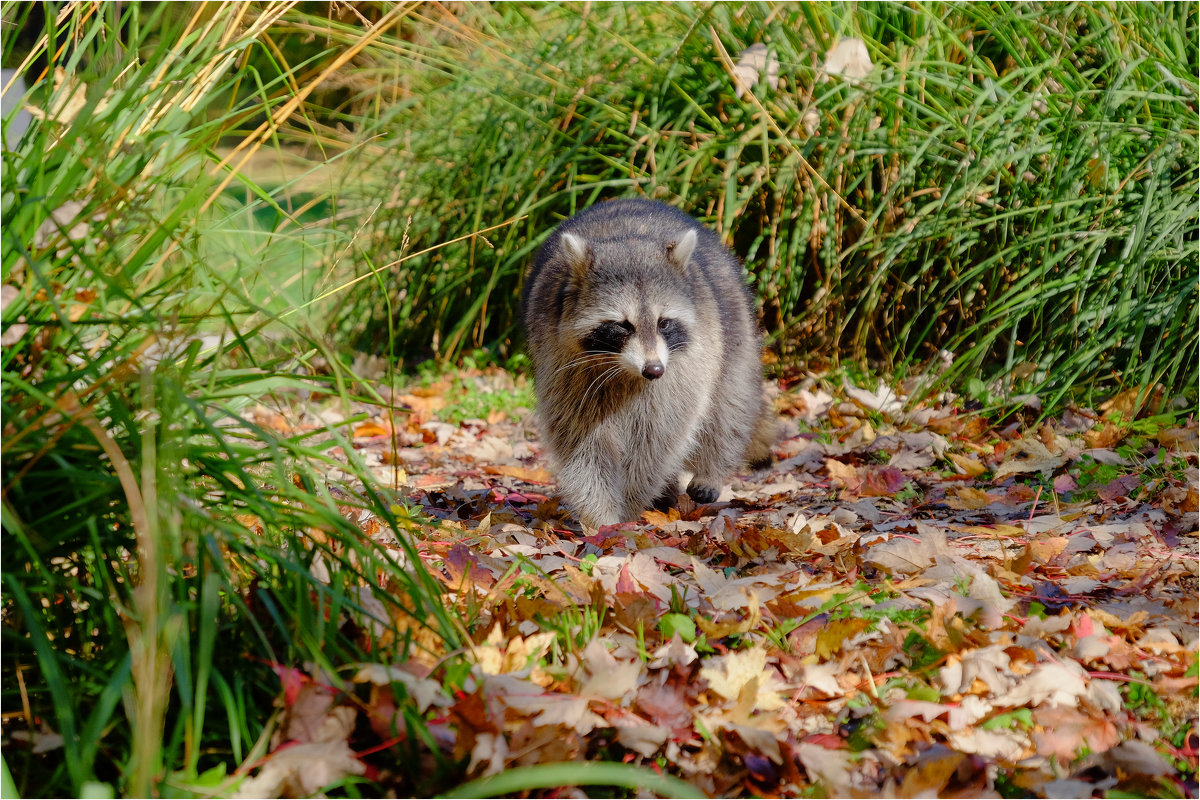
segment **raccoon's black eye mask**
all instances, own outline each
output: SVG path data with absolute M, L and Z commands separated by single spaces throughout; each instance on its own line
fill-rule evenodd
M 582 340 L 581 344 L 584 350 L 592 352 L 605 352 L 618 353 L 623 349 L 625 344 L 634 332 L 634 325 L 628 321 L 618 322 L 613 321 L 602 323 Z
M 675 351 L 682 349 L 687 344 L 688 338 L 687 330 L 683 323 L 675 319 L 669 318 L 661 318 L 658 323 L 658 330 L 667 346 L 668 350 Z

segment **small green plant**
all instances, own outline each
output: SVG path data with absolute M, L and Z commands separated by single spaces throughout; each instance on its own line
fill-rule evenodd
M 1025 730 L 1032 730 L 1034 723 L 1031 709 L 1026 708 L 1020 708 L 1012 711 L 996 715 L 981 723 L 980 727 L 986 730 L 1008 730 L 1015 727 Z
M 1153 718 L 1157 720 L 1166 718 L 1167 712 L 1165 704 L 1154 689 L 1140 680 L 1135 680 L 1122 685 L 1122 693 L 1125 698 L 1125 707 L 1133 711 L 1140 716 Z M 1144 680 L 1144 674 L 1132 670 L 1129 677 Z
M 1085 454 L 1081 457 L 1076 466 L 1078 470 L 1075 480 L 1080 497 L 1089 497 L 1094 495 L 1097 487 L 1106 485 L 1125 473 L 1125 469 L 1118 465 L 1098 462 L 1090 456 Z
M 690 643 L 696 641 L 697 631 L 695 623 L 687 614 L 675 613 L 669 613 L 661 617 L 658 623 L 660 633 L 664 639 L 671 640 L 677 633 L 685 643 Z
M 915 671 L 920 672 L 940 662 L 944 654 L 925 637 L 913 630 L 906 635 L 903 646 L 903 651 L 911 660 L 911 668 Z
M 564 663 L 566 654 L 576 652 L 584 647 L 602 631 L 607 614 L 607 608 L 603 606 L 572 606 L 549 618 L 538 616 L 536 620 L 543 630 L 554 633 L 556 637 L 551 654 L 553 660 L 557 663 Z

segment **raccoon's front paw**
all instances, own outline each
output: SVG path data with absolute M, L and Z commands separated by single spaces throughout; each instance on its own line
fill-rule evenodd
M 676 506 L 678 499 L 678 495 L 675 488 L 668 486 L 662 490 L 653 502 L 652 507 L 656 510 L 664 513 L 671 508 Z
M 720 494 L 720 488 L 698 484 L 692 480 L 687 489 L 687 494 L 698 504 L 707 504 L 715 502 Z

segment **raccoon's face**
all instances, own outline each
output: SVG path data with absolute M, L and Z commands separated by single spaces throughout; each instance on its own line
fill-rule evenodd
M 687 275 L 686 261 L 694 244 L 694 235 L 683 240 L 685 252 L 639 252 L 640 248 L 624 241 L 616 253 L 606 253 L 602 242 L 593 247 L 568 233 L 565 244 L 569 255 L 579 262 L 575 285 L 576 294 L 570 316 L 570 330 L 577 339 L 585 363 L 622 369 L 629 374 L 651 381 L 662 377 L 670 367 L 671 361 L 687 349 L 696 321 L 694 306 L 686 291 Z
M 625 313 L 617 313 L 618 309 L 610 306 L 607 312 L 597 308 L 599 320 L 580 340 L 580 347 L 586 353 L 593 354 L 610 353 L 618 356 L 621 367 L 631 374 L 652 380 L 662 377 L 673 357 L 687 348 L 689 333 L 688 315 L 681 309 L 671 309 L 653 304 L 642 303 L 625 308 Z

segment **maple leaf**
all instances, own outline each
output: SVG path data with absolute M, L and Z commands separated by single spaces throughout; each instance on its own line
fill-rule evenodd
M 1003 461 L 994 474 L 994 480 L 999 481 L 1009 475 L 1018 474 L 1027 474 L 1037 472 L 1048 473 L 1063 465 L 1067 461 L 1064 456 L 1052 454 L 1043 443 L 1036 439 L 1025 439 L 1016 443 L 1007 450 Z
M 647 758 L 654 756 L 672 734 L 671 728 L 651 723 L 628 711 L 620 711 L 606 715 L 607 721 L 617 730 L 617 742 Z
M 936 557 L 952 555 L 944 532 L 931 526 L 923 526 L 920 538 L 906 537 L 895 537 L 869 548 L 862 558 L 864 563 L 891 574 L 904 575 L 918 573 L 932 566 Z
M 812 664 L 804 666 L 802 673 L 802 681 L 804 685 L 821 692 L 830 697 L 840 696 L 845 693 L 838 680 L 838 675 L 844 671 L 834 661 L 821 664 Z
M 850 618 L 832 621 L 826 624 L 816 636 L 815 652 L 818 657 L 823 660 L 829 659 L 833 654 L 840 650 L 845 642 L 865 630 L 873 624 L 870 620 L 859 618 Z
M 705 660 L 700 671 L 700 677 L 708 681 L 709 687 L 719 695 L 729 700 L 737 700 L 750 681 L 755 681 L 754 708 L 765 712 L 783 707 L 783 703 L 778 694 L 779 682 L 774 672 L 767 669 L 767 654 L 762 646 L 757 645 L 748 649 Z
M 395 683 L 403 685 L 407 694 L 416 704 L 419 710 L 423 712 L 433 706 L 444 707 L 451 705 L 452 701 L 438 681 L 428 678 L 421 678 L 401 668 L 379 664 L 362 664 L 352 680 L 355 684 L 369 682 L 377 686 L 389 686 Z
M 1022 760 L 1033 749 L 1029 735 L 1019 730 L 987 730 L 976 727 L 963 730 L 950 731 L 947 736 L 947 743 L 955 749 L 967 753 L 1008 762 L 1016 762 Z
M 891 496 L 903 489 L 908 484 L 908 478 L 902 471 L 894 467 L 887 467 L 864 470 L 859 493 L 864 496 Z
M 853 38 L 840 39 L 829 54 L 826 70 L 834 74 L 843 73 L 850 77 L 863 77 L 871 70 L 871 62 L 861 41 Z M 844 380 L 842 389 L 850 399 L 864 408 L 880 412 L 889 416 L 896 415 L 902 410 L 907 398 L 897 394 L 889 387 L 882 384 L 873 392 L 859 388 Z
M 1038 706 L 1047 703 L 1053 706 L 1074 706 L 1086 691 L 1086 672 L 1078 663 L 1070 661 L 1040 663 L 1029 675 L 1017 680 L 1009 690 L 997 696 L 995 700 L 996 705 L 1019 706 L 1029 705 Z
M 957 487 L 952 492 L 952 496 L 947 496 L 944 502 L 947 507 L 957 510 L 976 510 L 986 508 L 999 497 L 973 487 Z
M 833 459 L 826 459 L 824 463 L 826 472 L 829 476 L 832 485 L 842 487 L 851 492 L 857 492 L 862 482 L 858 475 L 858 471 L 854 467 Z
M 953 453 L 947 453 L 946 456 L 955 466 L 961 473 L 973 478 L 978 477 L 987 471 L 987 467 L 974 455 L 965 455 Z
M 1096 753 L 1106 752 L 1120 742 L 1120 735 L 1115 725 L 1109 720 L 1071 708 L 1057 707 L 1038 708 L 1033 717 L 1037 726 L 1033 733 L 1033 742 L 1040 755 L 1055 756 L 1064 764 L 1070 763 L 1084 749 Z
M 692 558 L 693 575 L 708 603 L 714 608 L 720 610 L 733 610 L 753 607 L 757 608 L 758 604 L 777 595 L 782 589 L 778 575 L 747 576 L 738 578 L 727 578 L 711 569 L 698 559 Z
M 652 658 L 648 665 L 652 669 L 660 669 L 666 667 L 684 667 L 696 660 L 698 656 L 693 645 L 683 641 L 680 635 L 676 632 L 672 637 L 671 641 L 661 646 L 653 653 Z
M 234 797 L 251 798 L 313 796 L 326 786 L 351 775 L 364 775 L 367 767 L 356 757 L 345 738 L 332 740 L 292 745 L 276 751 L 268 757 L 257 775 L 242 782 Z
M 602 638 L 597 638 L 592 640 L 584 649 L 579 658 L 590 674 L 589 679 L 581 686 L 580 695 L 592 695 L 615 701 L 619 701 L 626 705 L 632 700 L 640 681 L 645 677 L 645 666 L 640 660 L 618 661 L 607 649 Z
M 851 768 L 857 757 L 848 750 L 830 749 L 806 740 L 798 743 L 795 749 L 796 756 L 812 780 L 821 784 L 830 797 L 848 797 L 852 795 L 851 789 L 852 783 Z
M 914 763 L 906 765 L 903 781 L 897 794 L 902 797 L 939 797 L 953 776 L 967 758 L 963 753 L 956 752 L 942 745 L 938 744 L 919 754 Z

